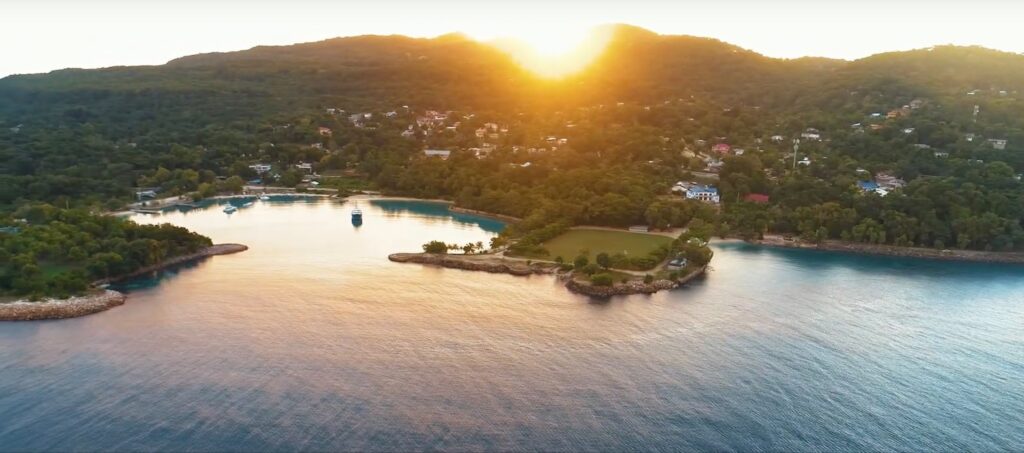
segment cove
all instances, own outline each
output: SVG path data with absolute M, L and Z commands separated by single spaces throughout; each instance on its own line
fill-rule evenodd
M 596 301 L 571 294 L 549 276 L 516 277 L 388 262 L 388 253 L 419 250 L 425 241 L 485 242 L 504 226 L 491 219 L 449 213 L 443 204 L 402 201 L 359 201 L 364 223 L 354 227 L 348 216 L 354 204 L 318 199 L 260 202 L 227 216 L 217 204 L 137 220 L 180 224 L 220 241 L 249 245 L 245 253 L 216 257 L 125 284 L 130 299 L 125 305 L 82 319 L 0 324 L 0 450 L 196 450 L 200 451 L 506 449 L 549 450 L 1024 450 L 1024 269 L 1015 266 L 924 261 L 721 244 L 706 278 L 677 291 Z

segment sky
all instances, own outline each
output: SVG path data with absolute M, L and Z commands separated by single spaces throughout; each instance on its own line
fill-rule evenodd
M 979 45 L 1014 52 L 1024 52 L 1024 34 L 1018 23 L 1024 15 L 1024 1 L 1006 0 L 860 0 L 856 1 L 804 0 L 619 0 L 564 1 L 550 0 L 357 0 L 0 0 L 0 77 L 18 73 L 35 73 L 70 67 L 94 68 L 111 66 L 161 64 L 178 57 L 205 52 L 241 50 L 258 45 L 279 45 L 366 34 L 400 34 L 418 37 L 431 37 L 457 31 L 482 40 L 513 36 L 557 53 L 582 38 L 590 27 L 610 23 L 626 23 L 664 34 L 682 34 L 712 37 L 774 57 L 821 56 L 854 59 L 885 51 L 916 49 L 941 44 Z

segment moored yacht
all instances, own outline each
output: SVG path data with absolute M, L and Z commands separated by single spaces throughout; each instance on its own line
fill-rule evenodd
M 222 212 L 229 213 L 229 214 L 237 211 L 239 209 L 233 205 L 230 205 L 230 204 L 224 208 Z

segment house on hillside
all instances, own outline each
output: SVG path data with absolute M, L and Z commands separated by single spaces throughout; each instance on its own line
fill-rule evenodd
M 743 200 L 747 202 L 757 203 L 760 204 L 764 204 L 769 203 L 770 199 L 769 195 L 758 193 L 750 193 L 745 196 Z
M 686 191 L 685 195 L 687 199 L 697 200 L 708 203 L 717 204 L 720 202 L 720 196 L 717 188 L 711 186 L 699 185 L 693 185 Z
M 721 154 L 728 154 L 731 150 L 731 146 L 727 144 L 723 143 L 719 143 L 712 146 L 712 151 Z
M 328 137 L 332 136 L 332 131 L 330 128 L 324 127 L 319 127 L 318 129 L 318 133 L 322 136 Z
M 262 174 L 270 171 L 272 167 L 271 165 L 267 164 L 252 164 L 254 165 L 249 165 L 249 168 L 252 169 L 259 174 Z
M 880 187 L 876 182 L 872 181 L 857 181 L 857 185 L 860 190 L 864 192 L 869 192 L 874 191 Z
M 439 157 L 446 160 L 450 157 L 451 151 L 447 150 L 425 149 L 423 154 L 427 157 Z
M 988 139 L 987 141 L 993 149 L 998 150 L 1003 150 L 1006 148 L 1008 141 L 1004 139 Z
M 895 176 L 887 173 L 880 173 L 874 177 L 879 186 L 885 189 L 892 190 L 898 189 L 902 188 L 906 186 L 906 181 Z

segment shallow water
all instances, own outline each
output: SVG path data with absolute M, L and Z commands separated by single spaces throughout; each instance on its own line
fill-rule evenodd
M 485 242 L 503 226 L 492 220 L 448 213 L 442 205 L 412 202 L 360 203 L 365 220 L 359 228 L 349 222 L 350 203 L 299 200 L 257 203 L 229 216 L 216 207 L 138 219 L 184 225 L 222 242 L 240 242 L 252 247 L 244 253 L 216 257 L 129 284 L 128 304 L 82 319 L 0 325 L 0 450 L 333 450 L 482 449 L 557 450 L 690 449 L 715 450 L 1022 450 L 1024 441 L 1024 267 L 920 261 L 760 248 L 739 244 L 719 244 L 710 275 L 685 290 L 599 302 L 571 294 L 548 276 L 518 277 L 391 263 L 385 257 L 393 251 L 416 251 L 426 241 Z

